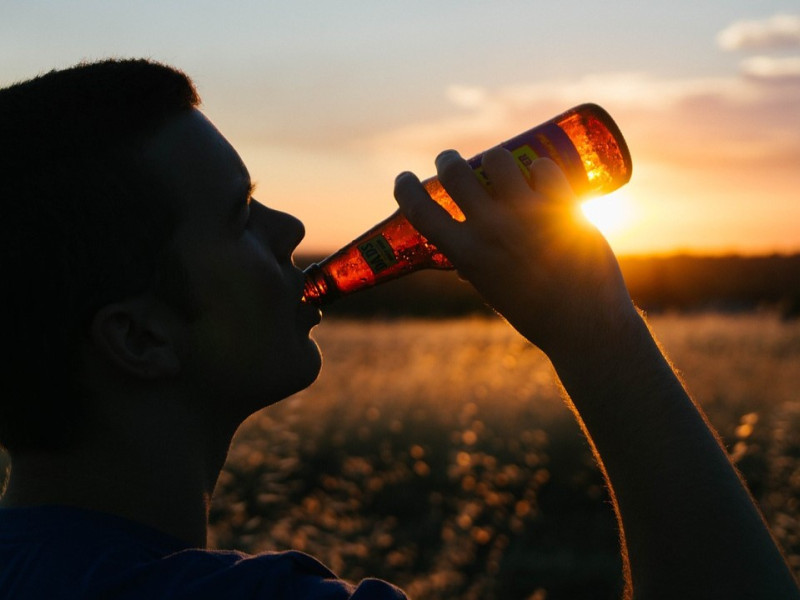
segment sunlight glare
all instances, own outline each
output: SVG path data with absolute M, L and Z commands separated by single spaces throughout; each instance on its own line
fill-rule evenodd
M 628 197 L 618 190 L 610 194 L 590 199 L 581 204 L 581 211 L 586 218 L 606 236 L 611 236 L 620 232 L 631 225 L 635 216 L 635 211 Z

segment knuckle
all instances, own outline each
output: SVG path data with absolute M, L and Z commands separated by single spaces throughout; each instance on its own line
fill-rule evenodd
M 455 151 L 450 150 L 441 153 L 436 159 L 437 174 L 438 174 L 440 181 L 450 183 L 457 182 L 467 173 L 471 171 L 466 161 Z

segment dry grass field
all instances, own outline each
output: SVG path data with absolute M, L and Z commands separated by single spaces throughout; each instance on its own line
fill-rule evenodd
M 252 417 L 239 431 L 219 484 L 212 511 L 211 544 L 217 547 L 259 551 L 295 548 L 310 552 L 345 578 L 382 577 L 402 586 L 413 598 L 595 599 L 618 598 L 620 569 L 615 524 L 602 481 L 585 442 L 563 403 L 549 364 L 543 356 L 498 319 L 482 317 L 447 320 L 327 320 L 315 333 L 326 357 L 322 375 L 313 387 Z M 720 432 L 798 574 L 800 570 L 800 321 L 783 321 L 770 314 L 733 315 L 704 314 L 655 316 L 650 322 L 693 393 Z M 6 459 L 0 454 L 0 474 Z
M 322 377 L 312 388 L 253 417 L 239 432 L 219 485 L 212 516 L 212 544 L 254 551 L 298 548 L 317 556 L 344 578 L 383 577 L 405 588 L 414 598 L 617 598 L 620 590 L 617 533 L 602 481 L 587 446 L 564 405 L 549 364 L 541 354 L 496 318 L 447 320 L 326 321 L 315 334 L 326 356 Z M 720 432 L 795 567 L 800 573 L 800 324 L 765 314 L 734 315 L 656 316 L 651 324 L 690 388 Z

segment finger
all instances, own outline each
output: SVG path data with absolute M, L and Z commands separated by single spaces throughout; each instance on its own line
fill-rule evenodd
M 565 175 L 555 162 L 548 158 L 538 158 L 532 163 L 530 171 L 531 178 L 530 183 L 532 188 L 536 191 L 540 193 L 548 200 L 559 203 L 574 203 L 576 199 L 575 195 L 569 182 Z
M 436 159 L 437 174 L 440 182 L 448 194 L 455 202 L 467 218 L 472 213 L 481 206 L 485 206 L 491 198 L 468 163 L 455 150 L 448 150 L 439 154 Z
M 457 246 L 459 223 L 441 206 L 433 200 L 414 173 L 404 172 L 395 179 L 394 195 L 402 213 L 415 229 L 442 251 L 446 254 Z
M 496 147 L 485 152 L 482 158 L 482 165 L 490 184 L 493 198 L 500 201 L 517 201 L 531 196 L 531 189 L 529 181 L 529 174 L 523 172 L 510 152 L 503 147 Z

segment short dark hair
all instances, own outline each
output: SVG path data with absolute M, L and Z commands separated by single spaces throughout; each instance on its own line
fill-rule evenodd
M 175 228 L 175 217 L 153 177 L 148 178 L 139 149 L 171 117 L 199 106 L 199 98 L 191 80 L 179 70 L 148 60 L 106 60 L 51 72 L 0 90 L 0 333 L 2 375 L 0 387 L 0 444 L 12 453 L 56 450 L 74 442 L 82 425 L 83 401 L 74 377 L 79 343 L 96 311 L 107 304 L 153 287 L 162 257 Z

